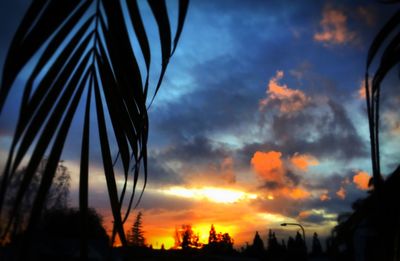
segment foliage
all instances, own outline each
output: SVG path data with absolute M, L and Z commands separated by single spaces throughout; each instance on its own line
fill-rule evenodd
M 318 234 L 315 232 L 314 231 L 312 242 L 312 252 L 311 252 L 312 254 L 317 256 L 322 254 L 322 247 L 318 237 Z
M 255 236 L 255 238 L 254 236 L 252 247 L 256 252 L 260 252 L 264 251 L 264 245 L 263 241 L 260 236 L 257 230 Z
M 0 217 L 4 206 L 4 199 L 8 192 L 11 181 L 23 159 L 27 158 L 28 162 L 23 179 L 17 190 L 17 195 L 12 208 L 9 223 L 14 221 L 37 171 L 45 153 L 49 153 L 47 163 L 42 174 L 38 190 L 34 197 L 27 234 L 31 236 L 33 229 L 38 222 L 55 174 L 72 122 L 76 118 L 77 110 L 80 104 L 85 108 L 82 126 L 79 192 L 79 203 L 81 219 L 80 228 L 86 232 L 88 205 L 89 138 L 92 129 L 91 116 L 95 111 L 104 171 L 114 222 L 114 232 L 119 234 L 122 244 L 127 245 L 122 223 L 127 220 L 132 204 L 139 175 L 143 165 L 144 187 L 147 180 L 147 141 L 149 128 L 147 110 L 151 53 L 149 42 L 141 16 L 141 12 L 136 1 L 76 0 L 65 1 L 51 0 L 47 1 L 35 0 L 31 4 L 12 41 L 5 61 L 0 91 L 0 112 L 19 73 L 26 70 L 27 63 L 33 65 L 32 70 L 27 73 L 17 125 L 0 185 Z M 174 40 L 172 40 L 168 11 L 164 1 L 156 0 L 149 0 L 148 4 L 152 12 L 158 28 L 161 48 L 161 68 L 151 101 L 159 89 L 169 61 L 177 45 L 183 26 L 188 6 L 188 0 L 180 0 L 177 27 Z M 115 140 L 119 159 L 123 168 L 124 182 L 122 189 L 118 190 L 115 175 L 116 166 L 113 162 L 111 152 L 111 140 Z M 133 188 L 124 215 L 122 213 L 128 179 L 132 179 Z M 141 49 L 133 51 L 131 39 L 135 35 Z M 145 68 L 141 71 L 135 54 L 144 58 Z M 82 255 L 85 256 L 87 241 L 83 232 L 82 245 Z M 3 236 L 10 233 L 9 229 L 0 231 Z
M 209 233 L 208 244 L 213 244 L 211 243 L 217 242 L 217 234 L 214 226 L 212 223 L 211 228 Z
M 60 237 L 79 238 L 82 232 L 79 228 L 79 218 L 80 214 L 78 209 L 72 208 L 64 208 L 62 209 L 55 209 L 46 211 L 41 222 L 39 227 L 42 232 L 52 236 Z M 103 223 L 102 218 L 94 209 L 90 208 L 88 212 L 88 238 L 93 239 L 100 239 L 107 242 L 108 240 L 108 236 L 102 224 Z
M 200 245 L 199 240 L 199 236 L 193 232 L 191 225 L 182 225 L 181 238 L 181 245 L 182 249 L 195 248 L 199 247 Z
M 183 248 L 181 249 L 199 248 L 203 245 L 199 242 L 199 238 L 198 234 L 195 234 L 193 230 L 191 225 L 187 224 L 183 224 L 179 230 L 176 226 L 174 236 L 175 242 L 174 249 Z
M 68 200 L 70 183 L 70 174 L 66 166 L 63 165 L 63 162 L 60 162 L 57 167 L 53 184 L 49 191 L 44 203 L 44 209 L 48 211 L 67 208 L 68 204 Z M 40 164 L 24 197 L 20 209 L 17 213 L 13 223 L 7 224 L 11 226 L 11 238 L 20 233 L 25 229 L 29 216 L 29 212 L 32 207 L 33 201 L 33 195 L 38 191 L 41 175 L 43 174 L 47 159 L 43 159 Z M 15 173 L 10 182 L 8 193 L 5 200 L 6 207 L 8 211 L 4 214 L 4 220 L 11 220 L 7 215 L 9 215 L 17 194 L 17 189 L 20 185 L 26 172 L 26 168 L 23 168 Z
M 279 248 L 279 244 L 276 237 L 275 233 L 270 229 L 268 235 L 268 251 L 270 252 L 274 252 Z
M 229 234 L 230 233 L 223 233 L 219 232 L 218 235 L 213 224 L 212 226 L 211 224 L 210 233 L 209 231 L 208 245 L 204 246 L 206 250 L 216 253 L 224 253 L 231 252 L 233 249 L 233 244 L 234 242 L 232 238 Z
M 79 251 L 79 241 L 83 231 L 79 228 L 80 216 L 79 209 L 73 208 L 58 208 L 58 209 L 45 210 L 39 222 L 34 228 L 35 240 L 25 252 L 22 258 L 21 251 L 14 247 L 10 249 L 17 252 L 13 253 L 14 257 L 23 260 L 75 260 Z M 89 257 L 93 258 L 93 254 L 104 259 L 108 253 L 109 238 L 102 224 L 102 218 L 95 210 L 90 208 L 88 212 L 87 221 L 88 219 L 87 235 L 91 251 Z M 21 232 L 16 239 L 12 241 L 12 247 L 20 244 L 27 235 Z
M 130 233 L 128 233 L 128 244 L 132 246 L 144 247 L 145 246 L 145 242 L 144 233 L 142 229 L 142 212 L 139 212 L 136 217 L 135 222 L 134 222 L 130 231 Z

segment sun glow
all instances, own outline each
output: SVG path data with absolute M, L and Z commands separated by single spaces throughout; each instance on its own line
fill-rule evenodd
M 161 191 L 164 193 L 170 195 L 198 200 L 208 200 L 212 202 L 219 203 L 233 203 L 241 201 L 248 200 L 256 199 L 257 195 L 237 190 L 217 188 L 212 187 L 196 188 L 188 188 L 175 186 Z
M 195 225 L 192 228 L 195 234 L 199 235 L 199 242 L 203 244 L 207 244 L 208 243 L 209 233 L 211 229 L 211 225 L 206 223 Z M 234 238 L 236 234 L 237 229 L 235 226 L 231 225 L 225 226 L 227 225 L 214 224 L 215 229 L 217 233 L 229 233 L 230 236 Z

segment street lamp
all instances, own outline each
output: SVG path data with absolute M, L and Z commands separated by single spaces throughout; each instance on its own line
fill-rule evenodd
M 303 235 L 304 245 L 306 245 L 305 231 L 303 226 L 301 224 L 297 223 L 282 223 L 281 226 L 286 226 L 290 225 L 299 226 L 301 228 Z

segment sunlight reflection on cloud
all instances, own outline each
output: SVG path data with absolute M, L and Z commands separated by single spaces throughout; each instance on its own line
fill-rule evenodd
M 161 190 L 161 192 L 168 195 L 172 195 L 180 197 L 189 198 L 196 200 L 208 200 L 217 203 L 234 203 L 245 200 L 250 200 L 257 199 L 258 196 L 255 194 L 248 193 L 241 191 L 228 189 L 208 187 L 200 188 L 187 188 L 175 186 L 170 188 Z

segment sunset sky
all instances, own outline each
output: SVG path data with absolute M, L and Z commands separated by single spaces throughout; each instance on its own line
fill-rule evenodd
M 366 197 L 371 166 L 369 155 L 369 137 L 363 88 L 363 79 L 368 48 L 373 38 L 394 10 L 393 6 L 380 4 L 376 1 L 286 1 L 192 0 L 190 5 L 181 39 L 169 66 L 162 86 L 149 112 L 150 123 L 149 152 L 149 181 L 142 200 L 126 225 L 127 230 L 139 210 L 143 212 L 143 226 L 147 242 L 157 248 L 163 243 L 167 248 L 173 246 L 175 228 L 185 224 L 191 224 L 202 242 L 206 242 L 211 224 L 215 225 L 217 232 L 228 232 L 234 239 L 237 248 L 253 240 L 255 232 L 259 231 L 265 243 L 268 229 L 274 229 L 278 238 L 285 238 L 298 230 L 294 227 L 279 227 L 282 222 L 301 222 L 310 238 L 314 231 L 326 237 L 336 223 L 337 215 L 351 210 L 351 205 L 357 198 Z M 400 123 L 398 109 L 400 104 L 398 72 L 391 72 L 382 89 L 381 136 L 383 173 L 389 174 L 400 160 Z M 111 218 L 105 180 L 102 170 L 100 147 L 95 143 L 98 135 L 93 127 L 91 152 L 90 187 L 90 204 L 103 215 L 106 228 L 111 229 Z M 7 48 L 29 2 L 25 0 L 0 2 L 0 67 L 2 71 Z M 22 89 L 14 88 L 0 117 L 0 167 L 3 168 L 14 130 Z M 77 206 L 80 140 L 81 128 L 76 123 L 71 131 L 62 157 L 72 176 L 70 206 Z M 154 20 L 146 3 L 139 1 L 155 57 L 160 57 L 158 38 Z M 173 28 L 176 24 L 176 1 L 167 1 Z M 158 60 L 154 59 L 151 85 L 155 86 L 160 66 Z M 17 80 L 16 85 L 27 79 L 23 72 Z

